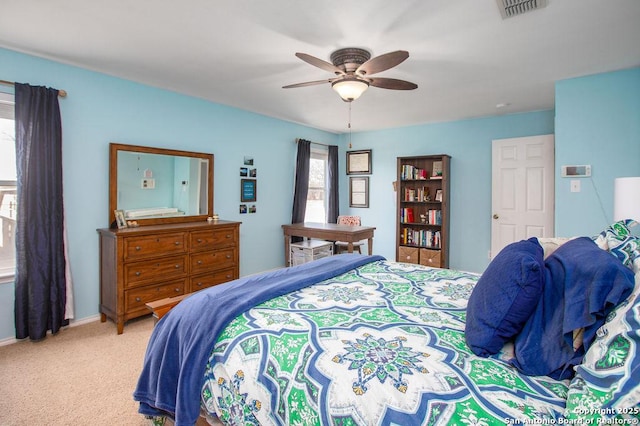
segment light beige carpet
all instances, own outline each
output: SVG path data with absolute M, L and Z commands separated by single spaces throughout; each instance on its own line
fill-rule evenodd
M 98 424 L 136 426 L 150 424 L 137 411 L 138 406 L 132 396 L 142 364 L 146 347 L 153 325 L 151 316 L 127 322 L 122 335 L 117 335 L 115 323 L 97 321 L 75 327 L 67 327 L 54 336 L 49 335 L 41 342 L 23 341 L 0 347 L 0 426 L 44 425 L 81 425 Z

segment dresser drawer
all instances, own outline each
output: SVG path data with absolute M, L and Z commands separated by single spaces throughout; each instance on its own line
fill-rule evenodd
M 225 249 L 206 252 L 191 254 L 191 274 L 198 274 L 203 272 L 210 271 L 232 267 L 236 266 L 237 253 L 235 247 Z
M 190 247 L 192 252 L 209 250 L 235 246 L 236 242 L 235 228 L 224 228 L 222 229 L 214 229 L 202 231 L 195 231 L 191 233 Z
M 129 261 L 164 255 L 186 253 L 187 249 L 187 233 L 183 232 L 166 234 L 124 238 L 124 260 Z
M 238 278 L 236 275 L 236 267 L 226 269 L 222 270 L 218 270 L 207 274 L 191 278 L 190 283 L 189 292 L 193 292 L 209 287 L 226 282 L 231 281 Z
M 124 269 L 125 287 L 132 287 L 151 280 L 160 280 L 164 281 L 170 279 L 187 275 L 187 256 L 184 255 L 166 258 L 161 258 L 125 264 Z
M 148 313 L 148 311 L 145 304 L 152 301 L 168 297 L 172 297 L 177 295 L 181 295 L 185 293 L 186 283 L 187 279 L 183 279 L 157 285 L 153 285 L 132 289 L 125 291 L 125 312 L 129 313 L 136 310 L 141 309 Z

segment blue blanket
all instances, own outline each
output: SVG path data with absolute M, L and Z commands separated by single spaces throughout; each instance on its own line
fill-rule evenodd
M 200 394 L 204 379 L 204 372 L 210 353 L 220 333 L 235 317 L 257 305 L 277 296 L 283 295 L 344 273 L 362 265 L 379 260 L 385 260 L 380 256 L 367 256 L 355 254 L 342 254 L 294 267 L 243 278 L 198 292 L 182 301 L 157 323 L 149 342 L 142 371 L 133 398 L 140 402 L 139 412 L 149 416 L 166 415 L 174 416 L 176 426 L 195 424 L 200 412 Z
M 567 379 L 574 375 L 573 367 L 581 363 L 584 355 L 594 339 L 598 328 L 603 324 L 606 317 L 614 308 L 631 294 L 634 286 L 634 273 L 614 256 L 599 248 L 589 237 L 580 237 L 565 243 L 545 260 L 545 278 L 543 294 L 535 310 L 514 342 L 515 358 L 511 363 L 524 374 L 536 376 L 547 375 L 556 379 Z M 573 331 L 584 327 L 583 346 L 575 351 L 573 345 Z

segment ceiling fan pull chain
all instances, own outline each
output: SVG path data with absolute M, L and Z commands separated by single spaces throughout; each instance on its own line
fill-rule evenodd
M 348 120 L 349 138 L 349 149 L 353 148 L 352 147 L 351 140 L 351 102 L 349 102 L 348 105 L 349 105 L 348 114 Z

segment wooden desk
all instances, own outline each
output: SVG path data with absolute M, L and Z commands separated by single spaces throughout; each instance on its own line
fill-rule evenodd
M 308 223 L 284 224 L 282 227 L 284 233 L 285 251 L 285 257 L 286 265 L 290 266 L 290 241 L 292 236 L 308 238 L 314 238 L 331 241 L 343 241 L 348 243 L 348 252 L 353 252 L 353 243 L 366 239 L 368 242 L 368 254 L 372 256 L 373 238 L 376 227 L 371 227 L 347 225 L 316 223 L 306 222 Z

